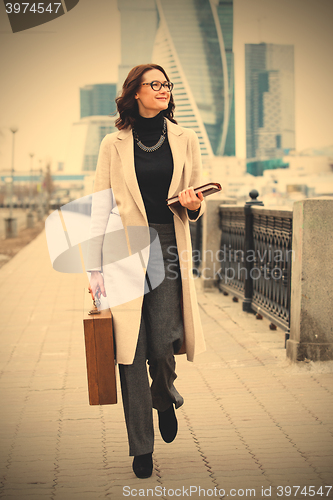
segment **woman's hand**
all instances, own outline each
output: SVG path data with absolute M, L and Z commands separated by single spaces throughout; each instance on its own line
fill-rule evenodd
M 181 205 L 188 209 L 188 210 L 195 211 L 199 209 L 204 198 L 201 192 L 200 191 L 197 195 L 194 193 L 194 189 L 192 186 L 182 191 L 178 194 L 179 201 Z
M 106 294 L 104 285 L 104 281 L 103 277 L 99 271 L 92 271 L 90 277 L 90 288 L 94 300 L 95 297 L 100 298 L 101 294 L 106 298 Z

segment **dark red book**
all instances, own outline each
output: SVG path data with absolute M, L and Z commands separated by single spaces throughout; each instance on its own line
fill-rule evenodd
M 209 195 L 214 194 L 222 190 L 222 188 L 220 184 L 219 183 L 215 183 L 211 182 L 213 183 L 208 183 L 193 189 L 195 193 L 196 194 L 200 192 L 203 194 L 204 198 L 205 197 Z M 178 195 L 167 199 L 167 205 L 170 206 L 179 203 Z

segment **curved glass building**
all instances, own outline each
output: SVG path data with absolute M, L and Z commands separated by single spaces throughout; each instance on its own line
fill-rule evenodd
M 235 156 L 234 85 L 234 74 L 232 44 L 233 34 L 233 2 L 222 0 L 154 0 L 155 16 L 153 14 L 153 0 L 117 0 L 122 18 L 122 27 L 126 25 L 126 16 L 130 19 L 135 11 L 140 22 L 138 27 L 132 31 L 122 30 L 122 57 L 127 67 L 152 61 L 164 67 L 175 86 L 173 92 L 176 105 L 175 117 L 180 125 L 194 129 L 198 135 L 201 147 L 202 156 L 222 155 Z M 150 39 L 155 25 L 155 33 L 153 46 L 147 50 L 147 38 L 140 48 L 140 35 L 146 23 L 144 12 L 149 14 L 147 18 L 147 32 Z M 120 81 L 125 77 L 120 70 Z M 128 7 L 132 1 L 133 10 Z M 139 55 L 141 56 L 136 58 L 134 52 Z M 133 44 L 136 48 L 133 52 Z

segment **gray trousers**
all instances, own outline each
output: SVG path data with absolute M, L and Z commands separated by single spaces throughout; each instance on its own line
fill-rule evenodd
M 174 380 L 176 379 L 174 354 L 180 349 L 183 339 L 183 321 L 181 307 L 181 283 L 178 257 L 173 224 L 149 224 L 153 229 L 157 230 L 162 249 L 165 274 L 163 282 L 144 296 L 140 329 L 134 362 L 130 365 L 119 364 L 120 376 L 123 404 L 129 444 L 129 456 L 136 456 L 153 452 L 154 438 L 152 408 L 165 412 L 173 403 L 177 409 L 183 404 L 183 399 L 174 386 Z M 147 370 L 147 359 L 152 383 L 150 388 Z

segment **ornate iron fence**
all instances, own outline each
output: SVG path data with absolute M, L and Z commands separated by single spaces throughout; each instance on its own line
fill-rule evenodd
M 255 260 L 252 273 L 253 283 L 252 309 L 269 317 L 273 323 L 283 327 L 289 328 L 290 321 L 291 268 L 293 259 L 292 246 L 292 211 L 286 210 L 275 210 L 259 209 L 252 207 L 253 219 L 253 232 Z
M 218 287 L 222 291 L 244 299 L 243 309 L 247 311 L 254 311 L 261 314 L 271 320 L 274 325 L 289 329 L 290 318 L 291 268 L 293 259 L 292 244 L 292 210 L 271 210 L 256 206 L 241 207 L 220 205 L 221 249 L 221 267 Z
M 245 235 L 245 221 L 244 208 L 239 206 L 221 206 L 220 211 L 220 228 L 222 232 L 220 254 L 220 273 L 219 288 L 223 291 L 228 291 L 239 297 L 243 297 L 244 293 L 245 276 L 244 261 Z

